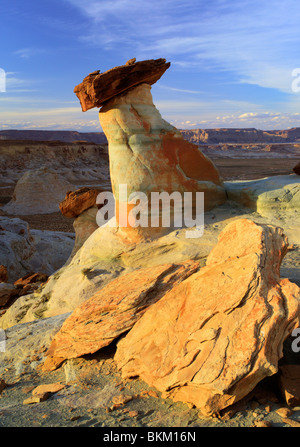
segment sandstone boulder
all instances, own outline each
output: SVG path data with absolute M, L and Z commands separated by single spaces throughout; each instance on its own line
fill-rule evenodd
M 54 170 L 45 167 L 35 170 L 27 171 L 18 181 L 15 188 L 12 200 L 1 208 L 8 214 L 17 215 L 47 214 L 59 211 L 59 203 L 64 199 L 66 192 L 75 189 L 73 185 L 64 179 L 61 175 L 57 174 Z
M 265 225 L 258 225 L 246 219 L 238 219 L 227 225 L 220 235 L 218 243 L 208 257 L 205 267 L 173 288 L 156 303 L 152 305 L 124 338 L 119 341 L 115 357 L 123 378 L 138 376 L 162 392 L 165 397 L 194 404 L 206 415 L 214 414 L 244 397 L 264 378 L 277 372 L 284 339 L 299 325 L 299 309 L 300 288 L 286 279 L 280 280 L 280 263 L 287 251 L 288 241 L 281 228 Z
M 87 187 L 83 187 L 75 191 L 68 191 L 65 198 L 59 205 L 60 210 L 63 215 L 67 217 L 74 218 L 78 216 L 86 210 L 90 208 L 95 206 L 96 202 L 96 198 L 101 191 L 97 189 L 92 189 Z
M 153 84 L 158 80 L 169 67 L 171 63 L 167 63 L 165 59 L 149 60 L 138 62 L 133 58 L 124 65 L 109 70 L 101 74 L 99 70 L 95 71 L 84 78 L 83 82 L 75 87 L 74 91 L 80 101 L 83 112 L 94 107 L 100 107 L 108 100 L 117 95 L 133 87 L 142 83 Z
M 56 335 L 47 353 L 47 359 L 43 367 L 44 371 L 54 369 L 60 365 L 64 360 L 81 356 L 85 354 L 93 353 L 106 346 L 123 333 L 128 331 L 152 304 L 158 301 L 166 292 L 186 278 L 196 272 L 200 263 L 191 261 L 180 265 L 164 265 L 136 270 L 113 280 L 106 286 L 74 310 L 70 317 L 65 321 L 61 329 Z

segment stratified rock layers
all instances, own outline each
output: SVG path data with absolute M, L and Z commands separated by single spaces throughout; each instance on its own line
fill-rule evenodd
M 175 287 L 156 303 L 152 305 L 125 337 L 119 342 L 115 358 L 124 378 L 138 376 L 174 400 L 193 403 L 206 415 L 214 414 L 248 394 L 260 380 L 277 372 L 279 359 L 282 355 L 283 341 L 299 323 L 299 287 L 285 279 L 281 280 L 279 274 L 281 261 L 287 250 L 288 242 L 282 230 L 272 226 L 258 225 L 246 219 L 238 219 L 227 226 L 220 235 L 218 243 L 209 256 L 205 267 Z
M 166 192 L 170 194 L 176 191 L 181 193 L 188 192 L 204 192 L 205 201 L 204 206 L 206 210 L 210 209 L 225 202 L 226 196 L 222 182 L 217 169 L 212 162 L 201 152 L 197 146 L 184 140 L 180 132 L 162 118 L 159 112 L 153 104 L 150 85 L 144 83 L 128 91 L 109 100 L 101 109 L 99 115 L 100 122 L 109 142 L 110 172 L 113 192 L 116 200 L 116 211 L 119 206 L 119 185 L 127 184 L 127 200 L 131 193 L 144 192 L 150 201 L 150 192 Z
M 47 359 L 44 366 L 44 370 L 52 370 L 59 366 L 64 360 L 81 356 L 87 354 L 93 353 L 109 344 L 123 333 L 128 331 L 152 304 L 159 300 L 167 291 L 183 280 L 197 271 L 200 263 L 194 261 L 190 261 L 179 265 L 170 264 L 136 270 L 113 280 L 89 299 L 74 310 L 54 339 L 47 353 Z

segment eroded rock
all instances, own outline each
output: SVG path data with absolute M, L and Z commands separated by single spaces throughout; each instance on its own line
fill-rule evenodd
M 284 339 L 299 325 L 299 306 L 300 288 L 286 279 L 280 280 L 280 263 L 287 251 L 288 241 L 281 229 L 267 225 L 258 225 L 246 219 L 238 219 L 224 228 L 220 235 L 218 243 L 208 257 L 206 266 L 174 288 L 150 308 L 118 344 L 115 360 L 122 371 L 122 378 L 138 376 L 162 392 L 165 397 L 194 404 L 206 415 L 214 414 L 244 397 L 264 378 L 277 372 Z
M 45 371 L 57 368 L 64 360 L 81 356 L 85 354 L 93 353 L 106 346 L 123 333 L 128 331 L 152 304 L 156 302 L 170 289 L 183 280 L 197 271 L 200 263 L 191 261 L 180 265 L 164 265 L 136 270 L 113 280 L 93 296 L 75 309 L 71 316 L 66 320 L 61 329 L 55 337 L 47 353 L 47 359 L 43 367 Z

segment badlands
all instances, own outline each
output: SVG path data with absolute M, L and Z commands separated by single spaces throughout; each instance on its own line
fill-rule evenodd
M 64 141 L 36 140 L 14 139 L 3 133 L 0 142 L 0 240 L 0 347 L 0 426 L 193 427 L 241 427 L 300 426 L 300 183 L 299 171 L 300 139 L 298 132 L 258 134 L 252 130 L 236 137 L 237 131 L 194 132 L 179 130 L 163 119 L 152 101 L 151 87 L 171 65 L 163 59 L 138 62 L 133 58 L 124 65 L 102 73 L 98 70 L 90 74 L 74 89 L 83 111 L 96 107 L 106 139 L 97 142 L 64 136 Z M 143 192 L 150 201 L 154 192 L 204 193 L 204 230 L 201 237 L 186 236 L 196 230 L 181 226 L 139 227 L 139 214 L 134 215 L 134 225 L 123 225 L 120 209 L 126 208 L 126 224 L 134 214 L 130 193 Z M 116 214 L 107 225 L 97 226 L 97 215 L 105 205 L 97 200 L 100 193 L 114 196 Z M 119 195 L 120 184 L 128 185 L 126 198 Z

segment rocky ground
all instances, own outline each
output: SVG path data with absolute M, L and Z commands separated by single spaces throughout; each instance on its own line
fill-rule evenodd
M 46 374 L 31 372 L 29 362 L 21 366 L 20 371 L 15 375 L 9 370 L 2 376 L 7 384 L 0 397 L 0 427 L 166 427 L 186 427 L 190 429 L 202 427 L 300 427 L 300 407 L 290 409 L 284 403 L 277 385 L 277 378 L 273 377 L 261 383 L 247 398 L 223 412 L 219 417 L 204 418 L 197 409 L 182 403 L 176 403 L 169 399 L 162 399 L 158 391 L 139 380 L 123 381 L 113 361 L 114 345 L 103 350 L 100 354 L 67 361 L 59 370 Z M 49 394 L 47 400 L 36 403 L 31 401 L 34 388 L 41 385 L 60 384 L 61 390 Z

